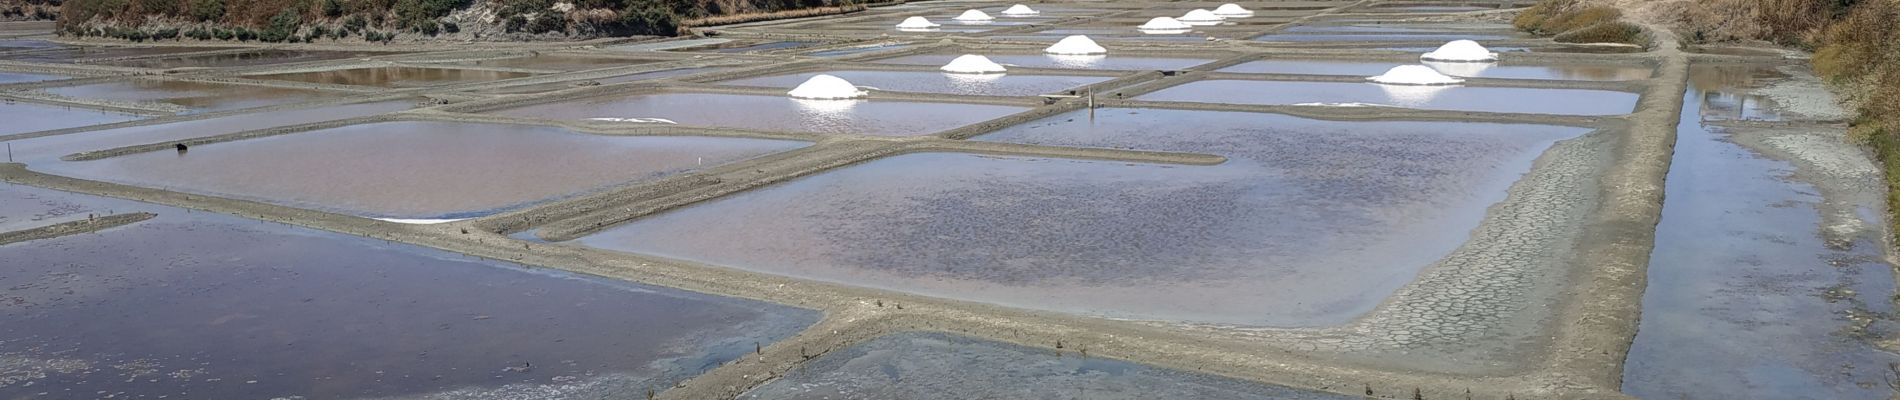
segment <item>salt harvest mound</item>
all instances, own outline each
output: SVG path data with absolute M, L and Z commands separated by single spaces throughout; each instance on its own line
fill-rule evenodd
M 953 18 L 953 20 L 964 22 L 983 22 L 994 21 L 993 17 L 979 10 L 967 10 L 958 16 Z
M 1493 67 L 1494 63 L 1482 62 L 1454 62 L 1422 61 L 1423 65 L 1430 67 L 1444 74 L 1456 77 L 1475 77 L 1479 76 L 1489 69 Z
M 867 93 L 849 82 L 834 76 L 822 74 L 812 77 L 787 93 L 794 98 L 820 100 L 863 98 Z
M 1064 38 L 1053 45 L 1045 49 L 1045 53 L 1060 55 L 1102 55 L 1107 53 L 1106 49 L 1096 43 L 1085 35 L 1072 35 Z
M 1170 17 L 1155 17 L 1137 28 L 1144 31 L 1183 31 L 1191 29 L 1192 26 Z
M 1236 4 L 1228 3 L 1220 6 L 1212 11 L 1215 15 L 1226 17 L 1246 17 L 1254 15 L 1253 11 L 1241 7 Z
M 1492 52 L 1472 40 L 1456 40 L 1447 43 L 1435 50 L 1421 55 L 1421 60 L 1456 62 L 1488 62 L 1497 60 L 1497 53 Z
M 1462 83 L 1463 79 L 1447 76 L 1429 67 L 1421 65 L 1405 65 L 1392 68 L 1382 75 L 1367 78 L 1369 81 L 1382 84 L 1397 85 L 1423 85 L 1427 86 L 1442 85 L 1450 85 Z
M 1194 9 L 1177 20 L 1188 24 L 1199 23 L 1216 23 L 1221 21 L 1225 18 L 1205 9 Z
M 1006 72 L 1006 68 L 1003 66 L 994 62 L 985 56 L 972 54 L 966 54 L 956 58 L 941 68 L 944 72 L 960 74 L 998 74 Z
M 899 29 L 928 29 L 940 27 L 940 24 L 933 23 L 923 17 L 914 16 L 906 19 L 896 26 Z
M 1041 13 L 1022 4 L 1015 4 L 1000 13 L 1006 16 L 1020 16 L 1037 15 Z

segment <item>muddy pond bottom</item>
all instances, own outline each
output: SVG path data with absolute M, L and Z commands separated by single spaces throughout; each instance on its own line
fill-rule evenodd
M 780 96 L 690 93 L 658 93 L 626 96 L 606 96 L 495 111 L 499 115 L 567 120 L 581 120 L 593 118 L 661 118 L 693 126 L 816 133 L 897 136 L 913 136 L 931 134 L 1028 110 L 1024 107 L 966 104 L 862 100 L 806 100 Z
M 1276 105 L 1362 103 L 1411 108 L 1462 111 L 1575 115 L 1617 115 L 1631 112 L 1639 96 L 1634 93 L 1600 90 L 1449 86 L 1385 85 L 1372 83 L 1215 80 L 1206 80 L 1189 83 L 1138 96 L 1138 100 Z
M 153 58 L 102 62 L 98 64 L 129 67 L 166 69 L 173 68 L 223 68 L 244 67 L 290 63 L 335 60 L 366 57 L 381 55 L 386 53 L 339 51 L 271 50 L 252 52 L 211 54 Z
M 974 95 L 1009 96 L 1029 96 L 1059 92 L 1108 80 L 1113 77 L 1005 74 L 953 74 L 938 72 L 896 71 L 860 71 L 844 70 L 801 73 L 729 80 L 718 82 L 727 85 L 793 88 L 816 75 L 825 74 L 839 77 L 856 85 L 884 91 Z
M 882 337 L 825 355 L 776 380 L 742 395 L 740 399 L 822 400 L 827 399 L 1080 399 L 1099 400 L 1142 399 L 1195 399 L 1226 400 L 1255 399 L 1306 400 L 1354 398 L 1145 366 L 1116 360 L 1084 357 L 1071 353 L 1054 354 L 1046 350 L 938 333 L 904 333 Z
M 129 80 L 85 85 L 43 89 L 47 93 L 70 98 L 121 102 L 166 104 L 182 108 L 189 113 L 243 109 L 339 97 L 341 95 L 311 90 L 292 89 L 258 86 L 163 80 Z
M 249 76 L 251 78 L 295 81 L 328 84 L 385 87 L 416 87 L 469 82 L 480 82 L 527 77 L 534 74 L 522 72 L 439 68 L 409 67 L 397 67 L 362 68 L 338 70 Z
M 1043 68 L 1114 70 L 1177 70 L 1211 62 L 1212 59 L 1162 57 L 1144 57 L 1109 55 L 1092 55 L 999 54 L 986 56 L 995 62 L 1007 66 Z M 948 64 L 963 53 L 936 53 L 904 56 L 872 61 L 877 63 L 940 66 Z
M 57 172 L 87 178 L 263 201 L 377 217 L 431 219 L 473 217 L 619 184 L 648 180 L 804 146 L 803 142 L 750 139 L 695 137 L 620 137 L 585 134 L 549 127 L 433 122 L 391 122 L 356 125 L 254 139 L 194 146 L 186 152 L 156 151 L 61 165 Z
M 1321 326 L 1342 323 L 1364 312 L 1465 241 L 1485 212 L 1549 145 L 1586 130 L 1543 126 L 1445 123 L 1335 123 L 1267 114 L 1105 109 L 1092 126 L 1082 112 L 1062 114 L 981 137 L 988 140 L 1221 154 L 1231 160 L 1215 167 L 940 153 L 908 154 L 876 160 L 640 219 L 578 240 L 588 246 L 680 258 L 776 274 L 1013 306 L 1108 317 L 1268 326 Z M 1179 123 L 1194 123 L 1195 130 L 1168 129 Z
M 104 231 L 0 246 L 0 258 L 9 260 L 0 280 L 8 289 L 0 300 L 0 398 L 371 398 L 566 399 L 641 398 L 649 388 L 665 388 L 790 335 L 817 320 L 817 312 L 534 269 L 411 246 L 208 213 L 150 206 L 154 219 Z

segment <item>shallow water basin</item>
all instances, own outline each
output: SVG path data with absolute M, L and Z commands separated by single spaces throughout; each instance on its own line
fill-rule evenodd
M 1081 56 L 1073 55 L 1017 54 L 985 54 L 994 62 L 1008 66 L 1043 68 L 1118 70 L 1178 70 L 1215 61 L 1210 59 L 1163 57 L 1145 57 L 1110 55 Z M 935 53 L 903 56 L 872 61 L 878 63 L 914 65 L 927 65 L 940 66 L 945 65 L 964 53 Z
M 1046 350 L 938 333 L 901 333 L 870 340 L 820 357 L 804 365 L 797 371 L 746 393 L 741 399 L 939 399 L 1196 399 L 1227 400 L 1252 399 L 1301 400 L 1354 398 L 1147 366 L 1116 360 L 1050 353 Z
M 47 81 L 50 80 L 67 79 L 71 77 L 58 75 L 29 73 L 5 72 L 0 72 L 0 84 Z
M 43 91 L 52 94 L 71 98 L 143 103 L 166 103 L 186 108 L 188 113 L 220 111 L 277 105 L 339 97 L 339 94 L 309 90 L 246 85 L 208 83 L 188 81 L 146 80 L 138 79 L 76 86 L 48 88 Z
M 67 162 L 59 158 L 76 153 L 220 135 L 245 131 L 367 116 L 403 110 L 414 107 L 416 100 L 396 100 L 380 102 L 348 104 L 274 111 L 266 113 L 250 113 L 214 118 L 96 130 L 77 134 L 59 135 L 17 140 L 8 142 L 19 162 L 28 164 L 30 169 L 62 175 Z
M 706 67 L 704 68 L 683 68 L 630 74 L 590 80 L 602 85 L 665 78 L 726 70 L 731 68 L 721 67 Z M 581 87 L 577 82 L 571 81 L 569 82 L 556 82 L 541 84 L 524 85 L 482 90 L 477 93 L 504 94 L 516 94 L 537 93 Z
M 718 82 L 727 85 L 792 88 L 819 74 L 836 76 L 859 86 L 870 87 L 885 91 L 1000 96 L 1029 96 L 1059 92 L 1113 79 L 1112 77 L 1006 74 L 954 74 L 938 72 L 903 71 L 864 71 L 843 70 L 801 73 L 737 79 Z
M 686 93 L 660 93 L 625 96 L 607 96 L 502 110 L 493 113 L 501 115 L 569 120 L 610 117 L 627 118 L 661 118 L 692 126 L 839 134 L 843 133 L 892 136 L 913 136 L 931 134 L 1028 110 L 1024 107 L 966 104 L 852 100 L 805 100 L 779 96 Z M 743 111 L 744 118 L 737 118 L 734 113 Z
M 151 58 L 102 62 L 103 65 L 162 69 L 191 67 L 196 68 L 219 68 L 242 67 L 290 63 L 335 60 L 376 56 L 384 53 L 336 51 L 267 50 L 254 52 L 215 54 L 175 57 Z
M 9 289 L 0 295 L 0 375 L 8 378 L 0 393 L 3 398 L 185 398 L 226 399 L 317 398 L 591 399 L 628 397 L 647 388 L 665 388 L 793 334 L 819 319 L 814 311 L 535 269 L 435 250 L 222 215 L 147 205 L 155 219 L 104 231 L 0 246 L 0 259 L 9 260 L 0 278 Z
M 250 78 L 283 80 L 329 84 L 386 87 L 417 87 L 456 83 L 478 82 L 528 77 L 534 74 L 520 72 L 418 67 L 391 67 L 364 68 L 324 71 L 250 76 Z
M 563 54 L 539 54 L 532 56 L 463 62 L 457 64 L 462 65 L 503 68 L 541 69 L 571 71 L 587 70 L 638 65 L 658 62 L 658 60 L 634 59 L 607 57 L 597 57 Z
M 1104 108 L 1091 124 L 1085 110 L 1061 114 L 979 137 L 988 140 L 1055 145 L 1213 153 L 1230 158 L 1219 166 L 1197 166 L 939 153 L 908 154 L 879 159 L 639 219 L 577 240 L 587 246 L 673 257 L 781 275 L 1010 306 L 1106 317 L 1265 326 L 1321 326 L 1342 323 L 1370 310 L 1395 289 L 1463 243 L 1486 210 L 1555 141 L 1583 134 L 1587 129 L 1528 125 L 1402 122 L 1340 123 L 1268 114 Z
M 75 60 L 96 59 L 107 59 L 155 56 L 170 54 L 215 51 L 233 49 L 229 47 L 70 47 L 54 50 L 33 52 L 0 56 L 0 59 L 28 62 L 53 63 L 71 62 Z
M 0 117 L 5 117 L 6 123 L 0 127 L 0 135 L 4 135 L 96 125 L 134 120 L 142 117 L 135 115 L 83 108 L 13 101 L 0 104 Z
M 1385 85 L 1373 83 L 1207 80 L 1188 83 L 1136 97 L 1141 100 L 1274 105 L 1350 103 L 1366 103 L 1411 108 L 1463 111 L 1576 115 L 1617 115 L 1631 112 L 1639 96 L 1633 93 L 1599 90 L 1448 86 Z
M 648 180 L 804 146 L 803 142 L 707 137 L 620 137 L 584 134 L 553 127 L 435 122 L 389 122 L 356 125 L 248 140 L 192 146 L 187 153 L 151 152 L 65 165 L 61 172 L 83 177 L 242 198 L 377 217 L 427 219 L 472 217 L 620 184 Z
M 1456 40 L 1476 40 L 1480 41 L 1513 39 L 1517 36 L 1505 34 L 1463 34 L 1457 33 L 1435 34 L 1406 33 L 1390 34 L 1312 34 L 1290 33 L 1277 33 L 1253 37 L 1249 40 L 1273 42 L 1380 42 L 1401 41 L 1446 42 Z
M 1517 65 L 1493 63 L 1460 63 L 1422 62 L 1443 74 L 1459 77 L 1591 81 L 1623 81 L 1648 79 L 1653 71 L 1646 67 L 1606 65 Z M 1412 62 L 1305 60 L 1281 60 L 1275 59 L 1249 62 L 1217 70 L 1221 72 L 1363 76 L 1374 76 L 1382 74 L 1393 67 L 1420 64 Z

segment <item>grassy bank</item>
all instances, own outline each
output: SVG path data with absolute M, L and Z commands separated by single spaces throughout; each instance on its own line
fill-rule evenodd
M 1520 13 L 1513 21 L 1513 25 L 1519 29 L 1536 34 L 1552 36 L 1555 41 L 1567 43 L 1618 43 L 1638 45 L 1647 45 L 1649 38 L 1640 27 L 1624 20 L 1622 11 L 1615 7 L 1576 0 L 1544 0 Z

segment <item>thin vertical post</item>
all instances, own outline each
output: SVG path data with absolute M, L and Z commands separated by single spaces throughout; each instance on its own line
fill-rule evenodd
M 1087 104 L 1089 111 L 1089 117 L 1092 122 L 1095 118 L 1095 108 L 1094 95 L 1091 89 L 1088 93 L 1088 99 Z

